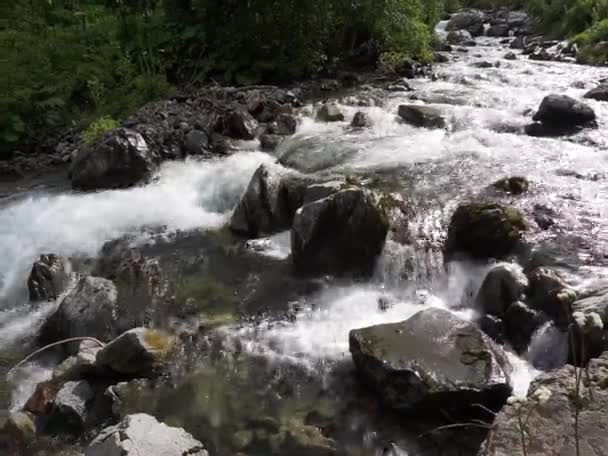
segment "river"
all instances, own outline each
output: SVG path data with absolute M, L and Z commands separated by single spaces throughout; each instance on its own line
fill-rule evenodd
M 233 433 L 249 440 L 250 435 L 241 431 L 256 416 L 269 415 L 279 422 L 315 411 L 353 454 L 379 454 L 389 441 L 397 442 L 403 454 L 417 454 L 422 445 L 415 442 L 416 426 L 404 430 L 389 416 L 381 416 L 352 399 L 359 394 L 349 378 L 348 330 L 377 323 L 400 321 L 429 305 L 451 309 L 464 318 L 472 318 L 473 310 L 459 306 L 464 291 L 479 285 L 485 268 L 467 263 L 451 264 L 446 274 L 440 251 L 448 220 L 456 205 L 502 177 L 520 175 L 530 179 L 531 191 L 516 198 L 518 206 L 531 213 L 538 204 L 553 209 L 556 225 L 533 236 L 534 252 L 565 275 L 575 288 L 608 276 L 608 103 L 587 100 L 597 114 L 600 128 L 582 132 L 569 138 L 532 138 L 520 132 L 544 97 L 552 92 L 580 98 L 605 75 L 605 69 L 563 63 L 531 61 L 520 55 L 513 62 L 502 59 L 509 49 L 492 38 L 481 38 L 465 53 L 455 53 L 458 59 L 435 67 L 439 80 L 417 79 L 409 82 L 417 99 L 441 108 L 449 120 L 447 131 L 415 128 L 395 121 L 398 105 L 411 102 L 408 92 L 357 92 L 339 99 L 347 120 L 358 110 L 368 113 L 374 126 L 362 131 L 350 131 L 346 122 L 323 124 L 315 121 L 310 106 L 304 108 L 297 134 L 283 143 L 274 154 L 261 153 L 254 143 L 240 143 L 241 150 L 223 160 L 166 162 L 151 183 L 136 188 L 88 193 L 73 192 L 60 178 L 51 177 L 3 190 L 0 202 L 0 351 L 17 350 L 30 342 L 41 322 L 57 305 L 49 302 L 33 309 L 27 301 L 26 279 L 32 264 L 40 254 L 49 252 L 72 257 L 94 257 L 105 242 L 130 233 L 137 244 L 186 255 L 194 249 L 205 255 L 205 246 L 191 239 L 182 246 L 176 239 L 223 227 L 259 164 L 275 166 L 277 157 L 285 154 L 310 171 L 377 178 L 383 186 L 402 194 L 413 209 L 409 228 L 415 241 L 408 247 L 388 240 L 373 279 L 364 283 L 331 282 L 296 298 L 275 294 L 276 306 L 290 309 L 289 317 L 248 307 L 244 319 L 216 328 L 214 337 L 201 342 L 207 352 L 221 353 L 222 364 L 210 355 L 184 361 L 171 385 L 141 386 L 127 396 L 124 410 L 146 409 L 169 423 L 181 425 L 211 447 L 213 455 L 231 454 Z M 237 272 L 219 274 L 226 287 L 267 267 L 280 269 L 290 260 L 287 234 L 272 237 L 273 247 L 265 259 L 242 264 Z M 6 407 L 18 407 L 29 396 L 35 383 L 50 376 L 51 369 L 38 360 L 24 369 Z M 530 357 L 559 359 L 563 346 L 547 328 L 536 335 Z M 513 354 L 515 392 L 523 394 L 537 372 L 529 361 Z M 480 68 L 471 65 L 479 61 L 500 62 L 500 67 Z M 372 98 L 371 106 L 354 106 L 356 100 Z M 263 445 L 247 454 L 269 454 Z M 251 358 L 232 360 L 234 353 L 247 353 Z M 390 302 L 388 310 L 379 309 L 378 299 Z M 443 445 L 460 448 L 457 440 Z

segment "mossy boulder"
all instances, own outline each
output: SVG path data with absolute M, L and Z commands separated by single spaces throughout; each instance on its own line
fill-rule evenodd
M 516 208 L 496 203 L 474 202 L 459 205 L 452 217 L 448 229 L 448 236 L 446 241 L 445 252 L 448 259 L 459 253 L 465 254 L 477 259 L 504 258 L 515 251 L 520 243 L 523 231 L 527 230 L 528 225 L 522 212 Z
M 482 404 L 493 410 L 499 410 L 511 393 L 510 373 L 511 368 L 504 354 L 476 325 L 460 319 L 448 311 L 434 308 L 421 311 L 404 322 L 374 326 L 350 331 L 349 341 L 351 353 L 356 366 L 363 378 L 380 396 L 387 406 L 413 415 L 438 415 L 443 410 L 451 416 L 472 416 L 477 414 L 473 404 Z
M 360 188 L 346 186 L 346 188 L 320 200 L 304 205 L 296 212 L 291 233 L 292 258 L 297 271 L 305 274 L 320 275 L 325 274 L 366 276 L 373 272 L 376 259 L 382 251 L 389 228 L 388 213 L 381 203 L 381 199 L 376 194 Z
M 175 337 L 161 330 L 145 328 L 135 328 L 124 333 L 101 349 L 96 355 L 96 364 L 119 374 L 131 376 L 153 376 L 176 348 L 177 342 Z

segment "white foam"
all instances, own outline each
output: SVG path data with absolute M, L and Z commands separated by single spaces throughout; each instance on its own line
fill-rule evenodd
M 148 185 L 125 190 L 104 191 L 93 193 L 75 193 L 28 197 L 0 210 L 0 302 L 5 306 L 16 299 L 15 290 L 23 289 L 28 270 L 37 256 L 43 253 L 54 253 L 67 256 L 77 254 L 94 255 L 105 242 L 129 232 L 136 232 L 143 226 L 165 226 L 169 231 L 219 227 L 223 224 L 244 190 L 256 168 L 263 163 L 270 165 L 275 161 L 269 155 L 257 152 L 238 153 L 220 161 L 201 162 L 190 160 L 183 162 L 168 162 L 161 168 L 157 181 Z

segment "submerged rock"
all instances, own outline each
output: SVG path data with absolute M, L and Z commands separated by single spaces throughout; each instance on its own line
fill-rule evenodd
M 383 248 L 389 226 L 386 210 L 375 194 L 357 187 L 350 187 L 339 191 L 325 198 L 305 205 L 296 212 L 291 233 L 292 257 L 297 270 L 305 274 L 369 275 L 373 272 L 375 261 Z
M 279 429 L 279 432 L 270 438 L 270 443 L 275 454 L 287 454 L 301 456 L 333 456 L 337 454 L 336 443 L 331 439 L 324 436 L 318 427 L 309 425 L 292 420 Z
M 124 333 L 98 351 L 96 355 L 96 366 L 107 368 L 119 374 L 142 377 L 154 375 L 157 370 L 176 347 L 176 341 L 174 337 L 160 330 L 144 328 L 135 328 Z
M 27 282 L 29 292 L 30 300 L 34 301 L 55 299 L 66 290 L 70 279 L 68 262 L 65 258 L 52 254 L 40 255 L 39 260 L 34 263 Z
M 511 368 L 503 352 L 474 324 L 460 319 L 447 310 L 431 308 L 420 312 L 404 322 L 351 330 L 349 340 L 350 350 L 357 369 L 379 394 L 387 405 L 395 409 L 417 415 L 438 415 L 442 409 L 451 416 L 461 417 L 479 415 L 473 404 L 481 404 L 493 410 L 499 410 L 511 393 L 510 376 Z
M 121 128 L 107 135 L 98 143 L 78 155 L 72 164 L 71 173 L 72 187 L 76 189 L 89 190 L 122 187 L 127 187 L 149 179 L 156 170 L 157 164 L 156 158 L 148 146 L 142 135 L 135 131 L 125 128 Z
M 88 276 L 81 279 L 77 285 L 65 296 L 56 312 L 49 317 L 40 330 L 40 340 L 42 344 L 50 343 L 60 340 L 75 337 L 94 337 L 103 341 L 110 340 L 119 333 L 119 328 L 117 302 L 117 291 L 115 285 L 109 280 L 97 277 Z M 70 352 L 77 352 L 79 342 L 67 343 Z
M 512 52 L 508 52 L 504 57 L 505 60 L 517 60 L 517 58 L 516 54 Z
M 440 111 L 437 109 L 429 106 L 417 105 L 400 105 L 398 109 L 398 115 L 407 123 L 417 127 L 430 128 L 445 128 L 446 122 Z
M 345 117 L 339 107 L 334 103 L 326 103 L 321 106 L 317 112 L 316 116 L 317 120 L 325 122 L 333 122 L 344 121 Z
M 105 428 L 91 443 L 85 451 L 85 456 L 141 456 L 145 455 L 174 456 L 207 456 L 208 454 L 201 442 L 195 439 L 182 428 L 170 427 L 163 423 L 159 423 L 154 417 L 146 414 L 126 415 L 118 425 Z
M 523 456 L 520 426 L 520 417 L 524 417 L 526 425 L 526 455 L 531 456 L 545 456 L 549 454 L 564 455 L 576 455 L 575 433 L 573 426 L 576 407 L 578 402 L 579 412 L 578 438 L 581 455 L 594 456 L 603 456 L 608 445 L 608 434 L 605 429 L 608 418 L 608 352 L 601 357 L 591 361 L 587 373 L 583 376 L 586 380 L 581 383 L 579 398 L 575 395 L 576 387 L 576 377 L 572 365 L 540 375 L 531 385 L 526 400 L 512 400 L 498 414 L 477 456 Z
M 503 258 L 514 252 L 520 242 L 522 233 L 528 228 L 523 214 L 516 208 L 495 203 L 469 203 L 460 205 L 456 210 L 450 221 L 445 249 L 448 258 L 457 253 L 464 253 L 476 258 Z

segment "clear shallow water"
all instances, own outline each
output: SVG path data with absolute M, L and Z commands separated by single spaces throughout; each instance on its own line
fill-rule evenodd
M 359 109 L 369 114 L 375 126 L 355 133 L 345 123 L 321 124 L 304 116 L 296 136 L 283 143 L 276 155 L 288 154 L 321 173 L 355 174 L 378 179 L 380 186 L 399 192 L 412 211 L 407 229 L 411 242 L 406 246 L 390 241 L 378 263 L 377 274 L 370 283 L 329 285 L 307 297 L 283 303 L 292 310 L 290 319 L 276 321 L 276 316 L 220 330 L 225 341 L 238 342 L 238 350 L 272 365 L 293 365 L 301 378 L 328 385 L 344 365 L 349 365 L 348 333 L 352 328 L 403 320 L 428 305 L 452 309 L 467 320 L 473 317 L 472 310 L 461 307 L 464 290 L 471 293 L 483 278 L 484 268 L 456 263 L 444 274 L 440 249 L 447 221 L 458 201 L 481 192 L 496 179 L 511 175 L 524 175 L 533 183 L 528 194 L 512 199 L 529 214 L 538 203 L 555 210 L 556 227 L 533 235 L 536 252 L 556 264 L 575 286 L 607 276 L 608 211 L 608 104 L 588 100 L 598 116 L 600 128 L 583 132 L 567 140 L 526 137 L 520 131 L 547 93 L 564 93 L 579 98 L 601 78 L 605 69 L 524 60 L 506 61 L 501 57 L 510 50 L 489 39 L 480 39 L 481 44 L 458 56 L 460 60 L 437 66 L 439 81 L 411 80 L 417 100 L 411 101 L 409 93 L 385 93 L 369 107 L 351 106 L 348 98 L 342 101 L 347 120 Z M 133 189 L 80 194 L 56 187 L 23 192 L 0 199 L 0 350 L 32 336 L 40 323 L 55 307 L 51 302 L 33 311 L 26 302 L 25 283 L 30 266 L 39 254 L 51 252 L 68 256 L 94 256 L 105 241 L 151 228 L 169 234 L 184 230 L 216 229 L 224 225 L 255 169 L 261 164 L 273 165 L 277 156 L 251 151 L 252 144 L 244 144 L 247 149 L 221 161 L 166 163 L 153 183 Z M 449 119 L 448 131 L 418 129 L 395 122 L 398 105 L 411 102 L 437 105 Z M 538 365 L 560 364 L 563 340 L 549 328 L 540 328 L 526 358 Z M 531 379 L 538 373 L 528 362 L 511 355 L 516 393 L 524 393 Z M 192 426 L 201 418 L 196 411 L 183 412 L 164 403 L 152 409 L 171 422 Z M 43 366 L 35 365 L 14 395 L 14 405 L 22 403 L 37 380 L 49 374 Z M 226 383 L 236 386 L 226 396 L 261 387 L 251 379 L 253 370 L 231 369 L 236 378 Z M 272 238 L 272 247 L 266 254 L 282 260 L 290 253 L 285 233 Z M 361 419 L 357 432 L 364 428 L 371 449 L 383 443 L 367 419 Z M 197 392 L 210 376 L 202 374 L 201 380 L 188 381 L 173 400 L 181 404 L 192 386 Z M 479 61 L 501 62 L 500 68 L 478 69 L 470 65 Z M 291 395 L 294 408 L 319 392 Z M 236 415 L 216 415 L 209 421 L 220 426 Z M 391 305 L 384 311 L 377 306 L 380 297 Z M 203 390 L 201 408 L 213 392 Z M 278 407 L 271 399 L 269 409 Z

